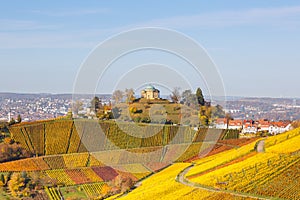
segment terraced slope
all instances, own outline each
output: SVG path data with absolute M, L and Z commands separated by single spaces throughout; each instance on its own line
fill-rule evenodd
M 269 198 L 271 197 L 285 199 L 300 199 L 300 193 L 299 189 L 300 177 L 299 169 L 300 165 L 300 145 L 300 129 L 296 129 L 280 135 L 268 138 L 265 141 L 265 152 L 257 152 L 251 151 L 251 145 L 254 150 L 255 143 L 243 147 L 237 150 L 229 150 L 229 151 L 202 159 L 196 161 L 194 167 L 189 170 L 185 177 L 189 181 L 195 183 L 195 185 L 217 190 L 226 191 L 232 193 L 245 193 L 260 196 L 264 198 Z
M 123 123 L 118 123 L 111 121 L 106 121 L 100 122 L 96 120 L 62 120 L 52 120 L 33 123 L 18 124 L 10 127 L 9 130 L 13 139 L 20 143 L 26 149 L 34 155 L 51 155 L 73 153 L 104 151 L 120 149 L 128 149 L 150 147 L 164 146 L 172 144 L 186 144 L 204 142 L 215 141 L 219 139 L 238 138 L 238 131 L 231 130 L 203 129 L 196 131 L 187 126 L 178 126 L 154 124 L 147 124 Z

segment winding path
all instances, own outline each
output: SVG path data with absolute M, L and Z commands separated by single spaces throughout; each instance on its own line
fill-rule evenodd
M 185 176 L 192 167 L 194 167 L 194 164 L 192 164 L 186 168 L 177 175 L 176 180 L 177 181 L 187 186 L 193 187 L 212 192 L 219 192 L 231 194 L 235 196 L 243 197 L 248 198 L 258 199 L 265 200 L 274 199 L 272 198 L 261 197 L 250 195 L 252 194 L 244 194 L 232 191 L 224 190 L 208 187 L 206 187 L 202 185 L 191 181 L 185 178 Z M 257 152 L 264 152 L 265 148 L 264 149 L 265 144 L 265 140 L 262 140 L 258 142 L 257 147 Z
M 269 200 L 273 198 L 269 198 L 254 196 L 250 194 L 244 194 L 232 191 L 224 190 L 217 189 L 213 188 L 206 187 L 194 182 L 192 182 L 185 178 L 185 174 L 193 167 L 195 166 L 193 164 L 183 170 L 180 174 L 177 175 L 176 180 L 177 181 L 180 183 L 184 184 L 184 185 L 192 187 L 197 188 L 208 191 L 213 192 L 218 192 L 232 194 L 232 195 L 241 197 L 257 199 L 265 200 Z
M 264 152 L 265 152 L 265 140 L 260 140 L 257 145 L 257 152 L 261 153 Z

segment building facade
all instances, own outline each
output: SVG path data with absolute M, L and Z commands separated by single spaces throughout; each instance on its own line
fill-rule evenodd
M 143 90 L 141 92 L 141 98 L 144 98 L 149 100 L 160 99 L 160 91 L 153 86 L 150 85 L 148 86 Z

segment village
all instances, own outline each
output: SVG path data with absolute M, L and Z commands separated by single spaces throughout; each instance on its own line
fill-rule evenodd
M 255 134 L 259 132 L 263 132 L 275 135 L 288 131 L 292 129 L 291 121 L 270 121 L 266 119 L 256 120 L 246 120 L 236 119 L 218 118 L 215 122 L 215 128 L 220 129 L 230 129 L 241 130 L 242 135 L 243 134 Z

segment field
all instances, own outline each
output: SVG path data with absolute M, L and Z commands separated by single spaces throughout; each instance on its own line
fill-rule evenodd
M 273 197 L 285 199 L 300 199 L 299 186 L 300 177 L 299 172 L 300 157 L 298 153 L 300 149 L 299 145 L 300 139 L 299 128 L 280 135 L 268 138 L 265 141 L 265 152 L 253 152 L 253 150 L 256 145 L 255 143 L 242 147 L 238 150 L 231 150 L 202 159 L 195 161 L 195 166 L 186 174 L 185 178 L 194 183 L 201 186 L 220 190 L 232 191 L 238 193 L 249 193 L 253 195 L 268 197 Z
M 212 129 L 207 129 L 203 128 L 196 132 L 188 126 L 179 126 L 151 124 L 122 123 L 109 121 L 103 122 L 99 122 L 95 120 L 63 120 L 52 120 L 26 124 L 15 125 L 9 128 L 12 138 L 21 144 L 26 149 L 35 155 L 51 155 L 90 152 L 104 151 L 120 149 L 128 149 L 149 147 L 162 146 L 173 144 L 188 144 L 198 142 L 204 142 L 215 141 L 219 139 L 225 139 L 238 138 L 238 131 L 231 131 Z M 135 133 L 139 136 L 137 137 L 130 133 Z
M 11 136 L 35 156 L 30 158 L 2 163 L 0 163 L 0 174 L 3 174 L 4 180 L 12 173 L 20 173 L 27 172 L 29 176 L 36 176 L 45 181 L 45 186 L 37 196 L 41 199 L 54 199 L 67 198 L 92 199 L 116 194 L 116 185 L 120 186 L 126 182 L 138 183 L 138 187 L 127 194 L 117 194 L 114 198 L 123 199 L 253 199 L 261 198 L 300 199 L 299 186 L 300 178 L 299 174 L 300 158 L 298 145 L 300 141 L 300 130 L 296 129 L 276 136 L 266 138 L 238 139 L 236 131 L 219 131 L 212 129 L 202 129 L 195 131 L 189 127 L 185 126 L 133 124 L 129 123 L 104 122 L 81 120 L 77 121 L 67 120 L 56 120 L 10 126 Z M 132 131 L 136 134 L 140 133 L 143 137 L 137 137 L 132 134 L 125 134 Z M 263 152 L 257 151 L 259 145 L 263 145 Z M 129 189 L 117 191 L 125 192 Z

